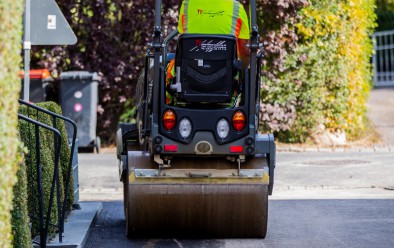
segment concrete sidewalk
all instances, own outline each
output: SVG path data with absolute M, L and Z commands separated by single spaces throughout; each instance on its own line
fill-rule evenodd
M 387 87 L 383 88 L 378 88 L 371 91 L 370 98 L 367 104 L 367 117 L 371 120 L 378 131 L 381 135 L 382 140 L 381 145 L 389 146 L 394 147 L 394 87 Z
M 80 209 L 72 211 L 68 217 L 64 224 L 64 232 L 62 236 L 62 242 L 59 241 L 59 234 L 56 235 L 54 239 L 47 243 L 46 247 L 51 248 L 83 248 L 85 244 L 91 229 L 101 212 L 103 208 L 103 204 L 100 202 L 80 202 Z M 35 244 L 34 247 L 39 248 L 40 246 Z

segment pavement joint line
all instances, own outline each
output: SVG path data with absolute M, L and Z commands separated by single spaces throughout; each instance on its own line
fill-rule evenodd
M 391 146 L 392 145 L 377 145 L 373 146 L 357 147 L 358 146 L 352 147 L 329 147 L 311 146 L 307 146 L 307 147 L 300 145 L 287 145 L 279 144 L 281 145 L 277 145 L 276 150 L 278 152 L 289 152 L 300 153 L 305 152 L 324 153 L 339 152 L 343 153 L 356 152 L 369 152 L 373 153 L 378 152 L 390 153 L 393 152 Z
M 81 205 L 81 210 L 73 210 L 70 214 L 65 222 L 64 229 L 63 238 L 63 242 L 59 244 L 59 240 L 58 233 L 55 237 L 51 242 L 47 243 L 47 248 L 83 248 L 86 242 L 90 232 L 91 228 L 95 223 L 103 208 L 102 202 L 79 202 L 80 207 Z M 39 247 L 38 245 L 33 247 Z

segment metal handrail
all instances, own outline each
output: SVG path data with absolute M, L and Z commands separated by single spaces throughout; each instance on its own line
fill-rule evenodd
M 73 128 L 72 142 L 71 146 L 70 157 L 67 174 L 66 183 L 64 191 L 64 196 L 65 194 L 64 200 L 62 204 L 62 208 L 60 217 L 59 222 L 60 220 L 59 241 L 62 242 L 62 235 L 61 235 L 64 231 L 64 224 L 67 205 L 69 187 L 71 176 L 73 159 L 76 140 L 77 134 L 77 127 L 75 122 L 68 118 L 58 114 L 52 112 L 33 104 L 23 100 L 20 99 L 18 100 L 20 104 L 25 105 L 29 107 L 52 116 L 53 124 L 54 128 L 56 128 L 56 118 L 62 119 L 63 120 L 71 124 Z
M 26 121 L 35 125 L 35 138 L 36 144 L 35 148 L 36 152 L 36 162 L 37 178 L 37 182 L 39 198 L 39 222 L 40 242 L 38 243 L 34 241 L 32 242 L 39 244 L 41 248 L 46 248 L 46 242 L 48 233 L 48 229 L 50 224 L 50 219 L 52 208 L 55 186 L 57 184 L 57 202 L 61 201 L 60 200 L 59 187 L 60 189 L 59 170 L 59 157 L 61 146 L 61 136 L 60 132 L 56 129 L 27 117 L 21 114 L 18 114 L 18 119 Z M 55 147 L 55 164 L 51 187 L 49 203 L 48 208 L 46 215 L 45 226 L 44 223 L 44 209 L 42 181 L 41 169 L 40 136 L 39 129 L 40 127 L 48 130 L 54 133 L 55 141 L 57 137 L 57 143 Z M 58 215 L 59 213 L 59 206 L 58 208 Z M 59 215 L 58 218 L 59 221 Z

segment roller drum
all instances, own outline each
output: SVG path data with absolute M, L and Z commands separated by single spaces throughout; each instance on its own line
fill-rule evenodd
M 133 166 L 129 173 L 129 180 L 125 200 L 127 227 L 127 234 L 129 238 L 144 237 L 181 237 L 250 238 L 265 238 L 267 230 L 268 195 L 268 185 L 264 183 L 247 181 L 247 179 L 236 181 L 218 180 L 204 181 L 204 179 L 194 179 L 180 180 L 174 179 L 160 180 L 150 179 L 133 180 Z M 141 163 L 145 169 L 149 167 L 148 157 L 132 158 L 130 164 Z M 196 168 L 203 163 L 193 163 L 189 161 L 184 163 L 178 167 L 192 167 Z M 220 167 L 217 163 L 213 162 L 215 168 Z M 204 166 L 209 168 L 209 163 L 205 162 Z
M 189 185 L 179 184 L 155 185 L 143 184 L 141 185 L 129 185 L 128 206 L 128 236 L 173 236 L 230 238 L 265 237 L 267 225 L 267 186 L 263 185 L 198 185 L 190 184 Z

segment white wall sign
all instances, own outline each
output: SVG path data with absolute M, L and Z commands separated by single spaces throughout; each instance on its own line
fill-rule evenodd
M 56 15 L 48 15 L 47 29 L 56 29 Z

